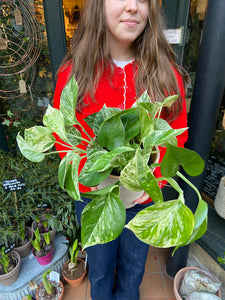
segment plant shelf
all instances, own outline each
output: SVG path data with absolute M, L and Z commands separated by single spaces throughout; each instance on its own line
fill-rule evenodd
M 54 241 L 54 255 L 53 260 L 50 264 L 43 266 L 39 265 L 36 259 L 31 253 L 26 257 L 22 258 L 22 262 L 20 271 L 19 276 L 17 280 L 13 285 L 9 286 L 4 286 L 0 284 L 0 300 L 21 300 L 23 296 L 30 294 L 35 298 L 35 291 L 30 290 L 29 281 L 35 281 L 39 285 L 42 281 L 42 274 L 49 269 L 61 273 L 62 266 L 68 258 L 67 256 L 68 252 L 68 247 L 66 244 L 66 238 L 58 232 Z

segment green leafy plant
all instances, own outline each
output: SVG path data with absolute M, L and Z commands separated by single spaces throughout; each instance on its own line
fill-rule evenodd
M 102 244 L 110 241 L 118 237 L 124 228 L 126 211 L 119 194 L 120 184 L 132 191 L 146 191 L 155 204 L 140 211 L 126 226 L 141 240 L 150 245 L 158 247 L 178 247 L 191 243 L 202 236 L 207 228 L 207 205 L 202 199 L 198 189 L 179 171 L 180 165 L 189 176 L 197 176 L 203 172 L 204 162 L 196 152 L 178 147 L 176 137 L 188 128 L 174 129 L 164 120 L 160 116 L 162 109 L 171 106 L 177 99 L 176 95 L 168 97 L 161 102 L 152 102 L 145 91 L 132 108 L 124 110 L 105 106 L 98 112 L 89 116 L 85 120 L 87 124 L 93 131 L 96 137 L 92 138 L 78 121 L 75 114 L 78 88 L 76 81 L 73 77 L 65 87 L 61 95 L 60 110 L 55 109 L 49 105 L 43 118 L 43 126 L 36 126 L 26 129 L 23 138 L 19 132 L 17 142 L 21 152 L 27 159 L 36 162 L 42 162 L 47 155 L 54 153 L 50 151 L 54 144 L 61 142 L 56 141 L 52 133 L 55 132 L 60 138 L 68 150 L 66 155 L 59 164 L 58 177 L 61 188 L 67 191 L 70 196 L 76 200 L 82 200 L 81 195 L 93 199 L 85 208 L 81 218 L 81 239 L 83 248 L 97 244 Z M 186 206 L 183 191 L 175 177 L 183 180 L 192 187 L 198 196 L 198 205 L 195 214 Z M 79 193 L 78 183 L 91 187 L 99 184 L 110 175 L 114 169 L 119 175 L 118 182 L 103 189 L 82 194 Z M 160 181 L 167 181 L 177 192 L 177 199 L 165 202 L 159 185 Z M 155 164 L 151 162 L 151 155 L 155 153 L 159 146 L 167 148 L 166 153 L 161 163 Z M 78 176 L 78 167 L 80 160 L 84 157 L 88 158 L 84 167 Z M 162 177 L 158 178 L 154 177 L 154 167 L 161 167 Z M 77 146 L 82 141 L 88 145 L 85 151 Z M 81 136 L 80 130 L 85 133 L 86 138 Z
M 225 264 L 225 251 L 224 253 L 224 257 L 221 256 L 217 258 L 218 262 L 221 264 Z
M 24 241 L 26 236 L 26 230 L 25 221 L 23 220 L 21 220 L 19 224 L 19 231 L 18 233 L 21 240 L 22 241 Z
M 70 256 L 70 264 L 69 262 L 68 267 L 71 271 L 71 269 L 75 269 L 77 265 L 77 258 L 79 250 L 78 243 L 78 239 L 76 239 L 73 244 L 72 247 L 69 248 Z
M 42 276 L 42 278 L 43 284 L 47 293 L 48 294 L 52 294 L 53 292 L 53 286 L 48 279 L 47 276 L 51 273 L 51 269 L 47 270 Z
M 5 273 L 6 274 L 8 273 L 8 269 L 7 269 L 9 265 L 9 258 L 7 254 L 5 254 L 5 247 L 2 247 L 0 252 L 1 256 L 0 259 L 0 263 L 3 265 Z
M 35 250 L 36 250 L 35 253 L 36 256 L 44 256 L 51 251 L 52 247 L 51 240 L 51 236 L 50 232 L 47 232 L 43 235 L 44 239 L 45 240 L 42 240 L 40 234 L 38 226 L 34 232 L 35 236 L 34 240 L 31 240 L 31 243 Z
M 7 247 L 12 244 L 17 242 L 19 230 L 17 225 L 24 221 L 27 226 L 29 226 L 36 216 L 41 216 L 42 214 L 49 215 L 48 224 L 51 228 L 55 228 L 59 232 L 63 232 L 67 236 L 76 236 L 76 220 L 74 203 L 67 193 L 61 190 L 58 182 L 57 171 L 60 160 L 58 156 L 50 156 L 40 164 L 34 163 L 28 160 L 19 153 L 12 154 L 11 152 L 6 153 L 0 150 L 0 159 L 1 163 L 0 174 L 0 245 L 4 245 Z M 16 191 L 16 200 L 14 191 L 9 192 L 5 192 L 3 188 L 3 181 L 22 177 L 25 179 L 25 189 Z M 15 203 L 17 203 L 17 208 L 15 207 Z

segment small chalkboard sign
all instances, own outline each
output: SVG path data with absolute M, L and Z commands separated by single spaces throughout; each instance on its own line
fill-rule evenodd
M 214 200 L 216 196 L 220 181 L 223 176 L 225 176 L 225 160 L 217 157 L 213 155 L 209 158 L 206 170 L 206 175 L 204 180 L 203 191 L 204 193 Z
M 10 180 L 4 180 L 3 183 L 3 188 L 5 192 L 8 192 L 20 190 L 25 188 L 25 179 L 21 177 L 22 178 L 18 178 Z
M 0 248 L 1 250 L 3 246 L 4 248 L 5 247 L 4 251 L 5 254 L 9 253 L 15 246 L 15 243 L 10 244 L 8 247 L 6 247 L 4 246 L 6 245 L 2 245 Z

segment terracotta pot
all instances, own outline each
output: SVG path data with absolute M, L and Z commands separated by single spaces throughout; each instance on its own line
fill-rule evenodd
M 15 250 L 19 253 L 21 258 L 23 258 L 29 255 L 31 251 L 32 246 L 30 240 L 25 244 L 21 246 L 15 247 L 14 246 L 14 250 Z M 28 236 L 29 234 L 30 239 L 32 239 L 34 234 L 31 228 L 30 227 L 26 227 L 26 231 L 28 231 Z
M 81 285 L 86 275 L 87 271 L 85 268 L 84 272 L 79 278 L 75 279 L 71 279 L 66 276 L 65 272 L 68 268 L 68 263 L 71 261 L 66 261 L 63 266 L 62 268 L 62 272 L 64 279 L 71 285 L 69 286 L 76 287 L 77 287 Z M 83 270 L 84 269 L 85 263 L 83 259 L 79 258 L 77 258 L 77 262 L 78 261 L 82 262 L 83 266 Z
M 181 269 L 180 269 L 175 276 L 174 281 L 174 293 L 177 300 L 182 300 L 183 298 L 179 295 L 179 291 L 181 283 L 184 277 L 186 272 L 190 270 L 198 270 L 200 273 L 201 274 L 210 278 L 213 279 L 212 276 L 212 274 L 210 274 L 203 270 L 199 268 L 195 267 L 186 267 Z M 219 297 L 221 297 L 221 292 L 219 289 L 216 294 Z
M 16 266 L 13 270 L 6 274 L 2 275 L 0 275 L 0 284 L 4 285 L 5 286 L 9 286 L 16 282 L 16 281 L 18 277 L 21 265 L 21 259 L 20 255 L 17 251 L 13 250 L 12 250 L 9 255 L 14 257 L 17 261 L 17 265 Z
M 51 234 L 50 239 L 52 241 L 54 241 L 57 232 L 55 228 L 53 228 L 50 232 L 50 236 Z M 33 232 L 34 233 L 37 226 L 37 222 L 35 221 L 33 221 L 31 227 L 31 228 Z M 40 233 L 40 236 L 42 240 L 44 240 L 44 236 L 43 238 L 44 233 Z
M 62 282 L 60 280 L 59 282 L 62 288 L 62 291 L 59 297 L 56 298 L 54 295 L 54 298 L 51 299 L 58 300 L 62 300 L 64 292 L 64 286 Z M 43 281 L 38 287 L 36 291 L 36 300 L 44 300 L 43 298 L 39 298 L 38 293 L 39 295 L 39 291 L 43 284 Z
M 45 256 L 39 257 L 40 256 L 35 256 L 34 253 L 34 249 L 32 249 L 32 253 L 37 260 L 40 265 L 48 265 L 53 259 L 54 244 L 53 243 L 53 247 L 51 251 Z

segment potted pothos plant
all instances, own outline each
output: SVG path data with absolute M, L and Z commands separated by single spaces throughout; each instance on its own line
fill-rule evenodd
M 78 239 L 76 239 L 71 247 L 69 248 L 70 260 L 66 261 L 62 267 L 62 273 L 64 278 L 72 287 L 76 287 L 80 285 L 85 277 L 86 273 L 86 269 L 84 260 L 83 259 L 78 257 L 79 248 Z
M 31 240 L 31 243 L 33 247 L 32 252 L 34 256 L 37 260 L 40 265 L 46 265 L 50 263 L 53 259 L 54 244 L 53 243 L 51 240 L 51 237 L 50 232 L 47 232 L 43 235 L 44 239 L 42 239 L 39 232 L 39 228 L 37 227 L 34 233 L 35 238 L 33 239 L 35 240 Z
M 64 88 L 62 92 L 59 110 L 49 105 L 43 118 L 43 126 L 36 126 L 26 129 L 23 137 L 18 133 L 17 142 L 22 154 L 31 161 L 40 162 L 51 153 L 51 149 L 57 142 L 52 132 L 57 134 L 68 149 L 66 156 L 59 162 L 58 177 L 61 188 L 66 190 L 70 196 L 76 200 L 81 201 L 81 196 L 91 197 L 92 201 L 87 205 L 82 214 L 81 242 L 84 249 L 89 246 L 106 243 L 118 237 L 124 228 L 126 211 L 119 192 L 121 184 L 129 190 L 136 191 L 146 191 L 155 204 L 140 211 L 126 226 L 141 240 L 150 245 L 158 247 L 179 247 L 190 243 L 201 237 L 207 229 L 207 204 L 203 201 L 198 189 L 179 171 L 180 165 L 189 176 L 196 176 L 201 174 L 204 168 L 204 161 L 196 152 L 178 147 L 176 137 L 188 128 L 174 129 L 164 120 L 160 116 L 163 107 L 170 107 L 177 99 L 177 95 L 169 96 L 161 102 L 152 102 L 146 91 L 141 95 L 131 109 L 121 110 L 117 108 L 104 106 L 100 111 L 89 116 L 85 120 L 88 126 L 93 129 L 96 138 L 91 138 L 76 118 L 76 106 L 78 86 L 74 76 Z M 183 191 L 174 176 L 183 180 L 193 188 L 198 196 L 198 205 L 195 214 L 186 206 Z M 117 182 L 105 188 L 83 194 L 79 193 L 78 182 L 87 186 L 96 186 L 107 178 L 113 170 L 117 170 L 118 178 Z M 165 202 L 158 183 L 165 180 L 176 190 L 178 195 L 177 199 Z M 150 157 L 158 146 L 166 147 L 166 153 L 161 163 L 151 163 Z M 78 168 L 81 158 L 81 152 L 87 159 L 84 167 L 78 176 Z M 162 177 L 156 178 L 153 171 L 156 166 L 161 168 Z M 80 149 L 77 145 L 83 141 L 88 144 L 86 150 Z M 77 127 L 89 137 L 84 139 Z
M 57 282 L 49 280 L 47 277 L 51 272 L 51 269 L 48 269 L 42 276 L 42 282 L 38 287 L 36 291 L 36 296 L 37 300 L 47 300 L 45 299 L 52 300 L 61 300 L 63 297 L 64 291 L 64 287 L 62 282 L 61 281 Z

